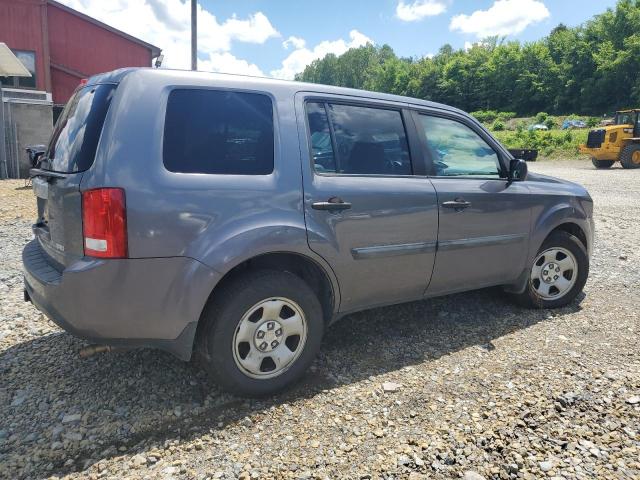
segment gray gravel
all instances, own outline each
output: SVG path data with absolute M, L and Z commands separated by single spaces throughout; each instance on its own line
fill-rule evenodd
M 141 350 L 104 354 L 83 361 L 76 353 L 85 344 L 61 331 L 22 299 L 20 249 L 29 240 L 33 199 L 30 190 L 16 190 L 20 182 L 0 181 L 0 478 L 197 478 L 463 478 L 468 480 L 522 478 L 638 478 L 640 474 L 640 355 L 639 351 L 640 219 L 640 171 L 595 171 L 586 161 L 532 163 L 531 170 L 575 180 L 588 187 L 596 203 L 597 240 L 590 278 L 581 304 L 554 311 L 526 311 L 513 306 L 497 288 L 354 314 L 330 330 L 319 358 L 303 383 L 287 393 L 269 400 L 247 401 L 221 393 L 198 369 L 160 352 Z

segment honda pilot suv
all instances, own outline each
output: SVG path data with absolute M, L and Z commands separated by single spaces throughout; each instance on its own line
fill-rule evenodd
M 584 187 L 557 179 L 527 172 L 526 163 L 513 157 L 472 117 L 454 108 L 417 99 L 319 85 L 231 75 L 148 69 L 123 69 L 93 77 L 76 91 L 59 119 L 40 166 L 31 172 L 39 211 L 32 240 L 23 251 L 25 297 L 66 331 L 100 345 L 157 347 L 188 361 L 195 353 L 224 387 L 242 395 L 268 395 L 299 379 L 318 353 L 323 335 L 330 324 L 349 312 L 491 286 L 501 286 L 523 305 L 541 308 L 562 307 L 575 299 L 587 281 L 593 235 L 592 202 Z

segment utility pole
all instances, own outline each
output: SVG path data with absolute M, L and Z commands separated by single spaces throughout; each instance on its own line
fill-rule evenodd
M 197 0 L 191 0 L 191 70 L 197 71 Z
M 0 83 L 0 179 L 4 179 L 8 178 L 8 170 L 6 150 L 5 141 L 5 127 L 6 127 L 4 119 L 4 103 L 2 90 L 2 86 Z

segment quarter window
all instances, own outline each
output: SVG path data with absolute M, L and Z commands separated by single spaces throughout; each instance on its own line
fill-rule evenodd
M 163 154 L 165 167 L 170 171 L 184 173 L 255 175 L 265 175 L 273 172 L 274 158 L 274 136 L 272 102 L 268 96 L 261 94 L 200 89 L 176 89 L 171 92 L 168 100 L 164 132 Z
M 343 174 L 366 175 L 411 175 L 412 171 L 407 139 L 400 111 L 368 107 L 338 104 L 310 102 L 307 106 L 314 166 L 316 171 Z
M 325 105 L 321 103 L 312 102 L 307 104 L 307 112 L 310 131 L 310 137 L 313 161 L 316 171 L 336 173 L 337 169 L 333 149 L 329 124 Z
M 499 177 L 500 165 L 497 153 L 476 133 L 472 129 L 461 123 L 454 120 L 421 114 L 420 119 L 426 137 L 428 152 L 433 164 L 433 173 L 437 176 L 466 176 Z

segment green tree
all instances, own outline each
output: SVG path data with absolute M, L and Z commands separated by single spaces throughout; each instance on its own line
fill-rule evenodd
M 615 9 L 609 9 L 580 26 L 570 28 L 563 24 L 556 26 L 547 37 L 525 44 L 493 37 L 482 40 L 467 50 L 457 50 L 448 44 L 443 45 L 435 56 L 415 59 L 397 57 L 389 45 L 378 46 L 369 45 L 349 50 L 339 57 L 331 54 L 310 64 L 295 79 L 305 81 L 367 89 L 404 95 L 450 104 L 468 111 L 507 111 L 520 115 L 530 115 L 543 111 L 554 114 L 574 112 L 584 115 L 598 115 L 618 109 L 640 106 L 640 0 L 619 0 Z

